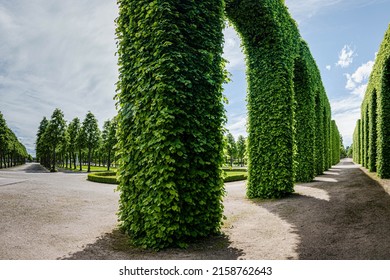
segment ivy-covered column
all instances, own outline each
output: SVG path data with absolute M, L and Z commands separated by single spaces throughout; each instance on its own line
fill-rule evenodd
M 293 158 L 295 147 L 294 136 L 294 100 L 293 83 L 294 61 L 298 54 L 299 42 L 299 33 L 285 6 L 282 1 L 266 0 L 262 1 L 244 0 L 231 0 L 226 2 L 226 14 L 240 35 L 246 56 L 248 91 L 247 99 L 248 117 L 248 146 L 249 160 L 247 194 L 249 198 L 258 197 L 268 198 L 275 197 L 280 197 L 293 192 L 294 176 L 294 165 Z
M 294 98 L 296 103 L 295 116 L 295 126 L 297 151 L 294 159 L 296 163 L 295 180 L 297 182 L 311 182 L 315 175 L 315 129 L 319 129 L 316 125 L 316 116 L 315 112 L 316 104 L 316 90 L 321 82 L 320 76 L 314 60 L 311 55 L 307 44 L 302 40 L 300 43 L 300 56 L 295 60 L 294 69 Z
M 369 105 L 370 106 L 369 111 L 369 160 L 368 167 L 370 172 L 375 172 L 376 170 L 377 152 L 377 94 L 375 89 L 371 92 L 371 97 Z
M 158 249 L 169 246 L 185 246 L 187 241 L 219 232 L 223 210 L 222 197 L 224 193 L 221 169 L 223 158 L 223 123 L 225 119 L 222 101 L 222 84 L 225 78 L 223 70 L 222 47 L 223 35 L 222 30 L 224 22 L 223 0 L 182 1 L 160 0 L 118 0 L 119 14 L 117 21 L 119 80 L 117 85 L 119 153 L 120 157 L 119 180 L 120 200 L 119 217 L 122 229 L 128 233 L 136 245 Z
M 390 48 L 386 49 L 387 54 L 387 58 L 383 59 L 382 74 L 381 72 L 378 79 L 380 86 L 379 85 L 380 90 L 378 107 L 378 173 L 379 177 L 384 178 L 390 178 L 390 54 Z M 390 26 L 384 40 L 388 45 L 390 41 Z

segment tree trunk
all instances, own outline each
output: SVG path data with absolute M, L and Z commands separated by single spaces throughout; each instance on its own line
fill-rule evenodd
M 91 151 L 92 153 L 91 148 L 88 148 L 88 168 L 87 172 L 90 172 L 90 168 L 91 158 Z
M 110 171 L 110 167 L 111 161 L 110 163 L 111 155 L 111 150 L 108 151 L 107 166 L 107 170 Z
M 80 148 L 79 153 L 79 170 L 82 171 L 82 153 Z

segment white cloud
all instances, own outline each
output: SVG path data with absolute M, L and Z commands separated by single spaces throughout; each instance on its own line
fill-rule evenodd
M 33 153 L 36 131 L 43 116 L 50 117 L 54 109 L 58 107 L 64 111 L 66 119 L 70 120 L 77 116 L 83 120 L 88 110 L 93 111 L 102 126 L 104 120 L 112 117 L 116 114 L 114 97 L 117 78 L 117 63 L 115 39 L 115 26 L 114 21 L 117 16 L 117 8 L 115 2 L 102 0 L 91 1 L 85 0 L 52 1 L 44 0 L 30 1 L 26 0 L 0 2 L 0 39 L 1 43 L 0 52 L 0 110 L 4 115 L 11 129 L 18 131 L 17 136 L 23 139 L 28 151 Z
M 368 62 L 364 64 L 357 68 L 357 69 L 352 75 L 352 79 L 357 83 L 362 83 L 362 81 L 367 80 L 369 77 L 371 72 L 374 65 L 374 61 L 368 61 Z
M 339 67 L 345 68 L 349 66 L 353 61 L 353 57 L 356 56 L 354 50 L 352 50 L 351 46 L 347 45 L 344 45 L 344 46 L 340 52 L 339 53 L 339 59 L 337 63 L 336 62 L 336 66 L 341 66 Z
M 347 81 L 345 88 L 351 91 L 351 93 L 360 96 L 360 98 L 363 98 L 366 90 L 367 88 L 368 80 L 371 72 L 374 65 L 374 61 L 368 61 L 367 63 L 363 64 L 359 67 L 356 70 L 353 74 L 345 74 Z
M 231 133 L 232 133 L 235 138 L 236 140 L 240 134 L 245 137 L 246 137 L 247 134 L 246 127 L 247 122 L 246 113 L 244 114 L 242 114 L 234 116 L 228 116 L 228 123 L 226 127 L 229 131 Z
M 229 62 L 227 65 L 227 69 L 230 70 L 244 70 L 245 68 L 245 57 L 241 48 L 241 41 L 237 33 L 232 26 L 227 26 L 224 30 L 224 38 L 225 42 L 223 52 L 224 52 L 223 57 Z
M 331 69 L 331 65 L 326 65 L 326 69 L 330 71 Z

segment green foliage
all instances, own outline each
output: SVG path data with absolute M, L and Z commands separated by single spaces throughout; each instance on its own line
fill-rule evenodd
M 69 138 L 69 142 L 68 151 L 70 153 L 71 157 L 71 162 L 73 161 L 74 169 L 76 169 L 76 161 L 77 143 L 77 139 L 78 135 L 80 132 L 81 126 L 80 119 L 77 117 L 73 119 L 68 126 L 67 133 Z
M 360 164 L 361 163 L 360 158 L 360 146 L 361 146 L 360 142 L 361 136 L 360 138 L 361 130 L 361 121 L 359 118 L 356 123 L 356 124 L 353 136 L 353 150 L 354 154 L 353 157 L 353 161 L 358 164 Z
M 311 181 L 316 174 L 320 174 L 331 165 L 330 158 L 330 126 L 331 118 L 330 105 L 325 92 L 318 69 L 305 42 L 301 38 L 296 24 L 291 18 L 283 1 L 273 0 L 256 1 L 248 0 L 228 0 L 226 4 L 226 14 L 240 35 L 246 56 L 248 88 L 248 147 L 249 175 L 247 195 L 251 197 L 259 197 L 266 198 L 281 197 L 294 191 L 293 186 L 295 181 Z
M 331 122 L 331 148 L 332 154 L 331 152 L 332 158 L 332 165 L 336 165 L 340 160 L 340 152 L 342 148 L 342 146 L 340 134 L 337 126 L 335 121 L 333 119 Z
M 57 149 L 61 143 L 65 140 L 65 135 L 66 123 L 64 119 L 64 115 L 62 111 L 58 108 L 56 108 L 53 113 L 46 129 L 45 128 L 45 133 L 44 138 L 49 147 L 49 151 L 53 154 L 52 159 L 51 171 L 56 171 L 56 161 Z
M 295 23 L 289 15 L 287 9 L 281 1 L 251 1 L 247 0 L 237 1 L 226 1 L 226 14 L 240 35 L 246 56 L 248 89 L 247 99 L 248 103 L 248 143 L 249 177 L 247 193 L 248 197 L 280 197 L 293 192 L 294 174 L 293 156 L 295 147 L 294 142 L 295 129 L 293 123 L 294 118 L 293 114 L 295 107 L 293 95 L 293 70 L 294 60 L 298 51 L 297 43 L 299 39 L 299 34 Z
M 360 163 L 371 171 L 377 170 L 379 178 L 390 178 L 390 24 L 379 49 L 372 72 L 371 73 L 364 99 L 361 106 L 361 121 L 357 123 L 354 135 L 354 161 Z
M 368 168 L 370 172 L 375 172 L 376 170 L 377 152 L 377 95 L 375 90 L 374 89 L 371 96 L 371 100 L 369 104 L 369 129 L 368 158 Z
M 25 163 L 26 159 L 30 157 L 27 152 L 25 146 L 19 141 L 14 133 L 7 125 L 6 121 L 0 111 L 0 168 L 4 168 L 13 166 L 23 164 Z
M 383 69 L 380 82 L 380 90 L 378 93 L 379 97 L 378 120 L 378 161 L 377 165 L 378 171 L 378 175 L 382 178 L 390 178 L 390 46 L 388 46 L 388 56 L 384 62 Z M 388 44 L 390 43 L 390 27 L 387 34 Z
M 239 135 L 237 139 L 236 145 L 237 149 L 237 155 L 239 163 L 242 166 L 244 166 L 244 160 L 246 152 L 246 143 L 245 138 L 241 135 Z
M 112 184 L 118 184 L 118 182 L 117 177 L 115 172 L 98 172 L 96 173 L 89 173 L 87 177 L 89 179 L 88 180 L 101 183 Z M 226 172 L 226 174 L 224 177 L 224 182 L 230 182 L 246 180 L 247 178 L 247 172 L 245 171 L 240 170 L 240 172 L 234 171 L 230 172 Z
M 317 76 L 314 65 L 316 65 L 305 42 L 301 42 L 300 56 L 294 60 L 294 75 L 293 79 L 294 93 L 294 97 L 296 102 L 295 119 L 296 136 L 295 138 L 297 150 L 294 159 L 296 161 L 295 180 L 298 182 L 309 182 L 313 179 L 315 174 L 314 163 L 314 142 L 315 108 L 315 91 L 317 86 L 316 81 L 321 78 L 313 79 L 313 76 Z
M 100 131 L 98 125 L 98 123 L 94 115 L 89 111 L 86 116 L 82 124 L 81 130 L 80 134 L 83 139 L 83 142 L 88 151 L 88 171 L 86 172 L 90 172 L 90 166 L 92 153 L 93 149 L 97 148 L 99 143 L 100 137 Z
M 230 165 L 232 168 L 234 160 L 237 155 L 237 146 L 234 137 L 231 133 L 228 133 L 227 136 L 227 146 L 226 148 L 228 157 L 230 158 Z
M 97 182 L 99 183 L 114 184 L 118 184 L 117 178 L 115 172 L 101 172 L 97 173 L 89 173 L 87 177 L 89 181 Z
M 221 167 L 223 160 L 223 133 L 222 124 L 225 119 L 222 101 L 222 84 L 225 78 L 222 55 L 223 1 L 150 1 L 118 0 L 119 16 L 116 21 L 117 25 L 119 77 L 117 85 L 118 114 L 118 154 L 120 158 L 119 179 L 120 200 L 119 217 L 122 229 L 128 233 L 136 245 L 158 249 L 170 246 L 184 246 L 190 240 L 220 232 L 223 209 L 222 198 L 224 193 Z

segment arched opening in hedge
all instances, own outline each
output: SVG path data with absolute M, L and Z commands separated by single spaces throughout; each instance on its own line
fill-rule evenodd
M 293 193 L 296 173 L 302 180 L 307 181 L 315 175 L 312 157 L 323 157 L 322 169 L 329 167 L 330 139 L 330 106 L 323 87 L 318 69 L 283 1 L 275 0 L 246 0 L 158 1 L 118 0 L 119 14 L 117 21 L 119 79 L 117 84 L 118 116 L 118 145 L 120 156 L 119 181 L 120 198 L 119 215 L 122 229 L 130 235 L 136 245 L 158 249 L 170 246 L 185 246 L 188 240 L 199 238 L 220 232 L 223 210 L 222 199 L 224 191 L 221 167 L 223 160 L 223 124 L 225 120 L 222 99 L 222 85 L 225 79 L 224 63 L 222 57 L 223 28 L 225 16 L 230 20 L 241 37 L 246 57 L 248 90 L 247 96 L 248 120 L 248 153 L 249 161 L 247 191 L 248 197 L 277 198 Z M 314 139 L 315 147 L 296 134 L 296 128 L 309 139 Z M 320 131 L 313 125 L 320 123 Z

